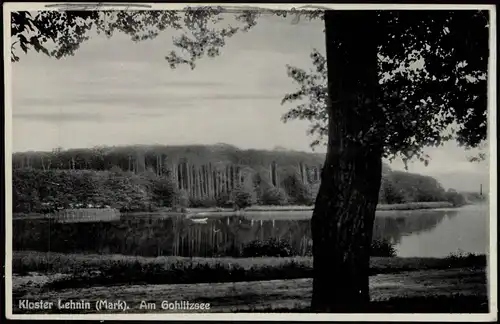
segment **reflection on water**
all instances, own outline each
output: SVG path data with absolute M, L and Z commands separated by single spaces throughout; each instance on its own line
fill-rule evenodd
M 254 219 L 232 216 L 208 219 L 206 223 L 198 223 L 179 217 L 162 217 L 158 214 L 138 217 L 123 217 L 120 221 L 111 222 L 62 224 L 39 220 L 14 221 L 13 226 L 13 244 L 15 250 L 36 250 L 60 252 L 77 252 L 110 253 L 149 256 L 170 255 L 206 257 L 237 254 L 244 244 L 256 239 L 264 240 L 270 238 L 284 239 L 290 243 L 297 252 L 304 254 L 309 251 L 312 243 L 309 219 L 262 219 Z M 395 244 L 399 256 L 445 256 L 460 249 L 469 252 L 485 253 L 487 244 L 487 224 L 488 212 L 487 207 L 473 206 L 454 210 L 442 210 L 381 212 L 377 214 L 374 229 L 374 239 L 385 239 Z
M 409 235 L 402 236 L 397 248 L 399 256 L 417 256 L 440 257 L 448 255 L 459 251 L 475 253 L 488 253 L 489 238 L 489 210 L 486 204 L 481 206 L 467 206 L 458 210 L 456 213 L 451 214 L 447 212 L 440 222 L 432 228 Z

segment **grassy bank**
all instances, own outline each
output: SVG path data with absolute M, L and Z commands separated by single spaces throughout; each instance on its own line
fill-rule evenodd
M 124 300 L 130 306 L 129 313 L 150 313 L 173 312 L 161 309 L 158 301 L 167 300 L 187 300 L 211 304 L 209 312 L 308 312 L 312 294 L 312 279 L 293 279 L 291 280 L 272 280 L 243 282 L 180 284 L 172 285 L 168 284 L 140 285 L 128 284 L 117 286 L 95 286 L 61 290 L 45 289 L 14 289 L 14 312 L 18 313 L 27 311 L 16 309 L 16 301 L 22 299 L 57 301 L 79 300 L 84 299 L 93 303 L 99 299 Z M 369 278 L 371 304 L 366 312 L 412 313 L 417 312 L 487 312 L 487 300 L 486 278 L 484 269 L 457 268 L 441 270 L 426 270 L 377 275 Z M 156 309 L 143 310 L 139 307 L 141 299 L 158 304 Z M 73 310 L 59 310 L 55 308 L 53 312 L 76 312 Z M 95 310 L 89 309 L 81 312 L 95 313 Z M 34 310 L 39 313 L 47 311 Z M 18 279 L 14 277 L 14 283 Z
M 13 256 L 13 273 L 19 275 L 25 275 L 31 272 L 47 275 L 54 274 L 68 274 L 69 276 L 52 281 L 49 285 L 52 289 L 121 284 L 169 284 L 215 282 L 231 282 L 307 278 L 312 277 L 312 257 L 295 257 L 285 258 L 273 257 L 251 258 L 206 258 L 160 257 L 152 258 L 117 255 L 77 254 L 48 253 L 25 251 L 14 251 Z M 371 257 L 371 274 L 393 273 L 431 269 L 444 269 L 464 267 L 485 267 L 487 258 L 483 255 L 467 255 L 465 256 L 455 256 L 442 259 L 434 258 L 401 258 Z

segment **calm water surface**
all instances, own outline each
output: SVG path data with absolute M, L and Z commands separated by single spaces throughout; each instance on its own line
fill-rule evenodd
M 398 251 L 398 256 L 406 256 L 410 257 L 414 256 L 441 257 L 459 251 L 475 253 L 488 253 L 489 239 L 489 210 L 488 205 L 471 205 L 452 211 L 440 211 L 439 216 L 435 217 L 440 220 L 436 225 L 424 230 L 418 230 L 408 234 L 402 235 L 396 247 Z M 420 212 L 416 214 L 422 214 L 426 212 Z
M 148 256 L 171 255 L 212 257 L 237 255 L 245 243 L 258 239 L 278 238 L 288 241 L 298 253 L 304 255 L 311 251 L 310 213 L 273 212 L 264 214 L 241 216 L 226 216 L 209 218 L 205 223 L 197 223 L 185 218 L 150 214 L 141 217 L 123 215 L 119 221 L 109 222 L 59 224 L 41 220 L 13 221 L 13 242 L 15 250 L 30 250 L 64 252 L 112 253 Z M 456 209 L 427 210 L 413 211 L 381 211 L 377 213 L 374 229 L 374 239 L 385 239 L 395 244 L 398 256 L 405 257 L 441 257 L 460 251 L 486 254 L 488 242 L 488 220 L 489 214 L 487 205 L 474 205 Z

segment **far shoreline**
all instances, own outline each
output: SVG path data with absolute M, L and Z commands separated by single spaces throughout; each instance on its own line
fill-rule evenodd
M 285 212 L 292 212 L 293 214 L 303 212 L 313 212 L 315 206 L 286 205 L 282 206 L 262 205 L 257 205 L 241 209 L 214 207 L 205 208 L 201 207 L 189 208 L 163 208 L 151 211 L 120 212 L 123 217 L 136 217 L 152 215 L 169 216 L 184 216 L 188 218 L 195 218 L 233 216 L 271 216 L 274 214 L 278 215 Z M 445 201 L 437 202 L 416 202 L 397 204 L 378 204 L 376 211 L 408 211 L 431 210 L 436 210 L 449 209 L 454 210 L 469 205 L 477 205 L 472 203 L 461 206 L 456 206 L 449 202 Z M 26 219 L 48 219 L 52 218 L 50 214 L 32 213 L 28 214 L 24 213 L 12 213 L 13 220 Z
M 246 216 L 253 217 L 261 215 L 264 216 L 273 216 L 274 213 L 277 216 L 284 212 L 299 213 L 304 212 L 311 213 L 311 217 L 315 206 L 297 206 L 289 205 L 287 206 L 254 206 L 243 209 L 237 210 L 230 208 L 190 208 L 186 209 L 186 216 L 190 218 L 230 216 Z M 449 202 L 444 201 L 442 202 L 421 202 L 398 204 L 378 204 L 376 211 L 415 211 L 422 210 L 455 209 L 462 207 L 463 206 L 455 206 Z M 144 213 L 124 213 L 128 216 L 135 216 Z

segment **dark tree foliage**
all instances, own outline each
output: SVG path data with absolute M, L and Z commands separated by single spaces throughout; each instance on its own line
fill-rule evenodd
M 158 178 L 151 178 L 152 185 L 151 186 L 153 195 L 153 199 L 156 201 L 159 206 L 164 207 L 171 207 L 174 205 L 176 196 L 178 191 L 176 182 L 169 178 L 163 177 L 162 178 L 158 177 Z
M 248 243 L 243 246 L 242 251 L 242 256 L 245 257 L 255 258 L 256 257 L 290 257 L 298 254 L 288 242 L 284 240 L 280 240 L 273 238 L 271 238 L 264 241 L 259 240 L 255 240 Z
M 268 187 L 270 188 L 265 189 L 261 198 L 264 205 L 272 205 L 270 206 L 277 205 L 275 206 L 283 205 L 287 205 L 289 201 L 288 197 L 284 189 L 282 188 L 272 187 Z
M 294 172 L 286 174 L 282 182 L 282 185 L 288 197 L 289 197 L 289 201 L 299 205 L 312 205 L 315 198 L 312 194 L 311 185 L 305 183 L 300 179 L 298 174 Z
M 451 138 L 468 148 L 479 146 L 487 137 L 487 81 L 486 76 L 488 60 L 488 12 L 477 11 L 424 11 L 417 14 L 413 11 L 390 12 L 382 11 L 378 14 L 379 42 L 379 77 L 381 85 L 378 101 L 384 113 L 378 117 L 372 131 L 360 135 L 357 140 L 365 142 L 384 141 L 384 156 L 390 159 L 400 155 L 405 161 L 415 157 L 428 164 L 430 157 L 424 153 L 425 147 L 439 146 Z M 328 134 L 327 119 L 327 60 L 319 51 L 315 50 L 310 54 L 314 69 L 307 70 L 287 65 L 287 74 L 300 86 L 296 91 L 285 96 L 281 103 L 302 101 L 299 105 L 289 110 L 283 117 L 284 122 L 295 119 L 307 120 L 311 122 L 308 134 L 314 136 L 311 146 L 325 145 Z M 485 159 L 485 154 L 481 153 L 478 159 Z
M 403 200 L 402 202 L 422 202 L 441 201 L 445 201 L 445 190 L 437 180 L 431 177 L 405 172 L 394 171 L 389 175 L 388 180 L 391 183 L 392 195 L 398 194 L 402 196 Z
M 11 18 L 12 54 L 12 61 L 19 61 L 19 56 L 15 54 L 15 45 L 26 53 L 31 49 L 59 59 L 68 56 L 73 56 L 83 42 L 89 39 L 88 32 L 93 29 L 111 38 L 115 32 L 121 32 L 130 36 L 132 41 L 141 41 L 156 38 L 163 30 L 172 29 L 180 31 L 181 35 L 173 39 L 173 45 L 183 51 L 187 52 L 188 56 L 182 56 L 173 50 L 165 57 L 172 68 L 180 64 L 189 64 L 191 68 L 195 68 L 195 61 L 205 55 L 212 57 L 219 55 L 221 48 L 226 44 L 226 39 L 241 31 L 247 31 L 255 25 L 256 11 L 244 11 L 234 15 L 236 22 L 243 26 L 238 27 L 228 26 L 221 28 L 215 28 L 217 24 L 223 20 L 221 16 L 223 9 L 219 7 L 205 7 L 201 8 L 188 8 L 184 11 L 152 10 L 139 10 L 129 11 L 125 10 L 93 11 L 40 11 L 35 13 L 25 12 L 12 12 Z
M 293 173 L 281 181 L 281 190 L 264 183 L 255 186 L 253 183 L 243 183 L 235 188 L 229 193 L 224 192 L 218 196 L 218 200 L 207 197 L 195 197 L 179 190 L 178 185 L 172 178 L 148 173 L 137 174 L 115 170 L 105 171 L 83 170 L 44 170 L 23 168 L 13 170 L 13 198 L 14 212 L 21 213 L 44 212 L 44 206 L 86 208 L 89 204 L 98 207 L 107 205 L 127 211 L 127 204 L 133 203 L 135 199 L 142 199 L 145 203 L 134 207 L 136 211 L 147 211 L 154 207 L 213 207 L 218 206 L 231 208 L 235 207 L 244 208 L 255 204 L 278 205 L 313 205 L 316 196 L 314 190 L 315 184 L 303 184 Z M 389 171 L 384 175 L 379 195 L 379 202 L 383 204 L 392 204 L 428 201 L 434 202 L 449 201 L 455 204 L 455 199 L 466 198 L 446 193 L 434 178 L 403 172 Z M 472 202 L 483 199 L 469 195 Z
M 243 184 L 233 189 L 232 193 L 232 197 L 235 205 L 239 208 L 244 208 L 249 207 L 254 204 L 255 199 L 254 198 L 254 188 Z
M 276 162 L 278 169 L 285 167 L 294 166 L 300 163 L 311 166 L 319 166 L 324 160 L 324 154 L 319 154 L 291 151 L 242 150 L 234 147 L 220 148 L 212 145 L 156 146 L 138 147 L 134 146 L 112 147 L 106 147 L 90 149 L 71 149 L 63 150 L 57 155 L 51 152 L 19 152 L 12 154 L 13 168 L 20 168 L 29 167 L 39 169 L 48 169 L 57 168 L 66 169 L 70 168 L 77 169 L 110 170 L 115 166 L 115 170 L 134 171 L 134 166 L 141 155 L 145 158 L 145 168 L 152 168 L 156 171 L 162 171 L 161 169 L 157 170 L 156 157 L 160 155 L 163 166 L 169 166 L 186 161 L 190 164 L 195 165 L 216 164 L 219 160 L 229 164 L 240 165 L 246 165 L 255 170 L 262 168 L 263 175 L 268 175 L 271 163 Z M 49 168 L 48 161 L 53 161 Z
M 458 207 L 461 206 L 465 205 L 467 202 L 467 200 L 464 194 L 462 194 L 453 189 L 449 189 L 444 195 L 445 195 L 446 200 L 453 204 L 453 205 Z

